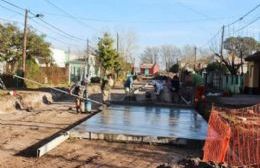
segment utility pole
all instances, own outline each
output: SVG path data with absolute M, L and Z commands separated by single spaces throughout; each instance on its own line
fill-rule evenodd
M 87 65 L 87 74 L 89 77 L 89 72 L 90 68 L 89 65 L 90 67 L 89 62 L 89 56 L 90 58 L 89 51 L 89 41 L 87 38 L 87 61 L 86 59 Z
M 224 43 L 225 27 L 223 24 L 222 28 L 221 41 L 220 52 L 220 56 L 221 58 L 219 59 L 223 59 L 223 55 Z M 221 82 L 222 80 L 220 70 L 219 72 L 219 89 L 221 89 Z M 219 64 L 219 69 L 221 69 L 221 67 Z M 220 60 L 220 64 L 221 62 L 223 60 Z M 233 81 L 233 76 L 232 78 L 232 83 Z
M 23 48 L 22 63 L 22 69 L 25 76 L 26 66 L 26 58 L 27 42 L 27 25 L 28 15 L 28 11 L 26 8 L 25 12 L 24 25 L 23 43 Z
M 119 34 L 117 32 L 117 53 L 119 53 Z
M 224 41 L 225 27 L 223 24 L 222 28 L 221 41 L 220 52 L 220 56 L 223 57 Z
M 195 45 L 194 50 L 194 71 L 196 71 L 196 61 L 197 57 L 196 59 L 197 55 L 197 47 Z

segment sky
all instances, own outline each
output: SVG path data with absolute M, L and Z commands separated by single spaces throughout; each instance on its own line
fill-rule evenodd
M 81 50 L 86 47 L 86 40 L 89 39 L 93 47 L 95 47 L 98 37 L 102 36 L 102 32 L 110 32 L 114 38 L 117 32 L 123 32 L 132 32 L 136 37 L 136 43 L 139 47 L 140 52 L 145 46 L 172 45 L 179 46 L 190 45 L 207 47 L 209 39 L 220 29 L 222 25 L 227 25 L 243 15 L 260 3 L 260 0 L 48 0 L 20 0 L 5 0 L 23 8 L 29 9 L 32 13 L 44 15 L 42 19 L 74 37 L 65 37 L 56 31 L 42 23 L 38 18 L 29 17 L 28 24 L 32 27 L 39 33 L 43 33 L 47 35 L 47 40 L 51 42 L 54 47 L 65 50 L 69 48 L 74 51 Z M 16 21 L 16 24 L 22 28 L 23 22 L 23 14 L 24 12 L 9 5 L 0 0 L 0 22 Z M 230 27 L 225 32 L 231 35 L 233 31 L 242 27 L 254 19 L 260 16 L 260 8 L 259 8 L 244 20 Z M 253 24 L 239 33 L 242 35 L 252 35 L 259 39 L 260 20 Z M 56 5 L 59 9 L 55 8 L 52 4 Z

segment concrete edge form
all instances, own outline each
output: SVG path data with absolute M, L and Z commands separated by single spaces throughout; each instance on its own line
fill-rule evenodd
M 69 132 L 64 132 L 66 133 L 62 134 L 59 136 L 50 141 L 44 145 L 37 149 L 37 157 L 41 157 L 42 156 L 59 145 L 69 138 L 70 137 L 69 133 L 70 134 Z
M 71 132 L 70 133 L 70 137 L 75 138 L 79 138 L 93 140 L 104 140 L 112 142 L 123 142 L 142 143 L 146 143 L 150 144 L 152 143 L 157 144 L 176 145 L 191 146 L 204 143 L 204 140 L 195 140 L 182 138 L 168 137 L 151 136 L 137 135 L 117 134 L 105 133 L 85 132 L 75 131 L 75 130 Z

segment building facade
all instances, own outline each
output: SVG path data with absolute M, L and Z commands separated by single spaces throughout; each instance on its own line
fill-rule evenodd
M 245 90 L 247 93 L 254 94 L 260 94 L 260 51 L 259 51 L 254 54 L 250 56 L 249 56 L 245 59 L 248 63 L 248 72 L 246 77 L 245 86 Z
M 68 62 L 69 76 L 69 83 L 73 83 L 79 81 L 80 81 L 85 78 L 88 73 L 88 75 L 89 79 L 93 77 L 99 77 L 100 75 L 100 69 L 98 65 L 96 63 L 96 56 L 92 55 L 89 55 L 89 57 L 88 61 L 85 59 L 75 59 Z
M 159 73 L 159 65 L 157 64 L 141 64 L 140 69 L 141 76 L 142 75 L 147 76 L 153 76 Z

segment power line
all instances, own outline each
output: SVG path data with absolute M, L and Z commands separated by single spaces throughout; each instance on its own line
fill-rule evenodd
M 78 45 L 70 43 L 67 43 L 53 36 L 49 35 L 48 35 L 44 32 L 40 30 L 35 28 L 34 26 L 30 25 L 30 28 L 33 28 L 34 31 L 38 32 L 47 36 L 47 38 L 51 39 L 58 42 L 62 43 L 69 46 L 73 45 L 74 46 L 79 47 Z M 7 22 L 16 22 L 20 24 L 21 25 L 23 25 L 23 22 L 9 19 L 1 18 L 0 16 L 0 20 Z
M 83 22 L 76 17 L 71 14 L 65 10 L 58 6 L 48 0 L 43 0 L 55 8 L 62 12 L 67 16 L 73 19 L 77 22 L 84 25 L 89 28 L 94 29 L 92 30 L 96 30 L 96 28 L 93 28 L 95 27 L 89 25 L 84 22 Z
M 2 8 L 15 13 L 20 15 L 24 15 L 23 14 L 17 11 L 7 7 L 0 4 L 0 8 L 1 6 Z M 2 1 L 3 0 L 1 0 L 1 1 Z
M 47 22 L 41 18 L 38 19 L 50 27 L 58 31 L 59 32 L 60 32 L 69 37 L 75 40 L 76 38 L 76 40 L 85 41 L 85 39 L 80 38 L 70 34 L 55 26 Z M 14 7 L 20 10 L 23 10 L 24 12 L 25 9 L 19 6 L 5 0 L 0 0 L 1 1 L 8 4 L 9 5 Z M 30 13 L 34 16 L 35 16 L 37 15 L 32 12 L 30 10 L 29 13 Z M 19 13 L 22 15 L 24 14 Z M 13 12 L 15 12 L 14 10 Z M 17 14 L 17 11 L 16 12 Z
M 66 45 L 71 45 L 79 47 L 80 46 L 75 45 L 77 44 L 67 43 L 53 36 L 47 35 L 46 34 L 46 33 L 38 29 L 37 29 L 31 25 L 30 24 L 31 29 L 32 27 L 34 31 L 35 30 L 37 32 L 42 33 L 40 34 L 44 34 L 48 37 L 46 38 L 49 38 L 58 42 L 62 43 Z
M 10 5 L 11 6 L 15 7 L 16 8 L 24 11 L 25 9 L 21 7 L 10 2 L 5 0 L 1 0 L 1 1 L 6 3 Z
M 247 12 L 242 16 L 233 22 L 227 25 L 228 26 L 230 26 L 240 21 L 242 21 L 242 20 L 253 12 L 260 7 L 260 4 L 257 5 L 253 8 Z
M 257 5 L 253 8 L 240 17 L 236 20 L 226 25 L 225 27 L 230 27 L 230 26 L 235 24 L 243 20 L 245 19 L 243 18 L 245 18 L 252 13 L 257 9 L 260 7 L 260 4 Z M 254 23 L 260 19 L 260 17 L 258 17 L 246 25 L 240 28 L 233 33 L 235 33 L 240 31 L 244 29 Z M 213 38 L 210 38 L 206 44 L 207 45 Z M 219 32 L 219 30 L 217 34 L 218 36 Z
M 163 20 L 165 21 L 157 20 L 132 20 L 126 21 L 128 20 L 123 20 L 105 19 L 89 18 L 81 17 L 77 17 L 77 19 L 82 20 L 97 22 L 116 22 L 133 23 L 184 23 L 195 22 L 212 21 L 227 19 L 233 18 L 235 17 L 222 17 L 208 18 L 200 19 L 180 20 Z M 72 18 L 65 15 L 54 13 L 45 13 L 45 15 L 55 16 L 59 17 Z
M 213 38 L 214 39 L 220 34 L 221 30 L 220 28 L 217 33 L 216 33 L 212 36 L 211 37 L 208 41 L 207 39 L 207 42 L 202 45 L 201 47 L 203 47 L 207 45 L 212 42 Z
M 68 37 L 69 37 L 75 40 L 85 41 L 85 39 L 80 38 L 66 32 L 50 23 L 49 23 L 43 19 L 42 18 L 38 18 L 40 21 L 47 25 L 51 28 L 54 29 L 59 32 L 67 36 Z M 35 17 L 36 13 L 35 15 L 34 13 L 30 11 L 30 13 L 34 15 Z
M 246 28 L 254 23 L 260 19 L 260 17 L 257 17 L 257 18 L 250 22 L 244 26 L 235 31 L 235 33 L 240 31 Z
M 185 4 L 178 1 L 177 3 L 176 1 L 176 3 L 185 8 L 189 10 L 198 15 L 200 15 L 206 18 L 211 18 L 211 17 L 199 11 L 194 9 L 189 6 L 185 5 Z
M 50 31 L 56 34 L 57 34 L 62 37 L 70 40 L 74 40 L 75 42 L 75 39 L 67 36 L 63 34 L 55 29 L 56 30 L 50 29 L 50 27 L 49 26 L 41 22 L 40 24 L 37 20 L 33 19 L 31 19 L 34 23 L 38 25 L 46 28 Z M 61 41 L 63 40 L 58 40 Z M 45 32 L 44 34 L 46 34 Z

